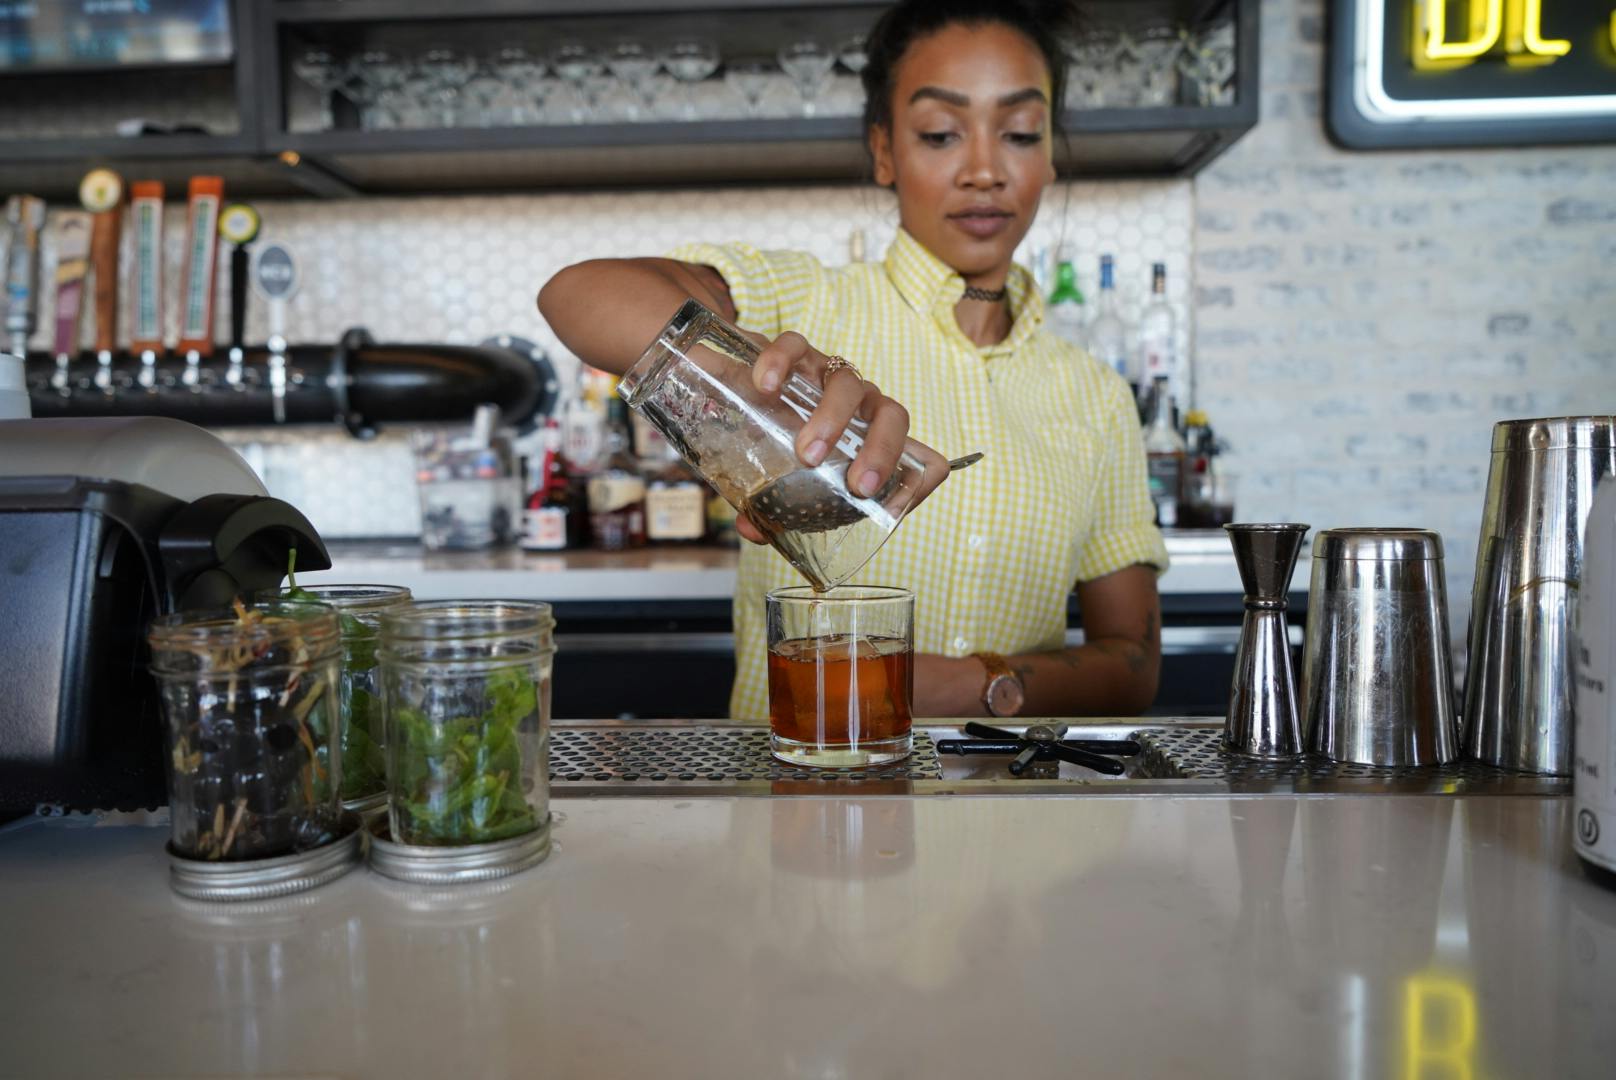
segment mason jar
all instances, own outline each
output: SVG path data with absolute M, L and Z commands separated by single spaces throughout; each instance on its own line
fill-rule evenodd
M 186 859 L 218 861 L 262 859 L 308 851 L 338 838 L 341 820 L 341 748 L 339 740 L 341 641 L 336 611 L 320 604 L 269 601 L 249 607 L 187 612 L 155 618 L 147 634 L 163 714 L 173 853 Z
M 265 595 L 280 600 L 304 600 L 328 605 L 337 611 L 341 638 L 342 656 L 340 736 L 342 764 L 341 799 L 348 808 L 364 811 L 377 808 L 385 801 L 386 785 L 380 682 L 377 654 L 382 613 L 410 604 L 413 595 L 407 587 L 386 585 L 345 584 L 302 586 L 277 590 Z
M 512 601 L 443 601 L 412 604 L 382 613 L 379 658 L 383 684 L 390 840 L 393 844 L 424 847 L 490 844 L 549 829 L 548 754 L 554 624 L 550 604 Z

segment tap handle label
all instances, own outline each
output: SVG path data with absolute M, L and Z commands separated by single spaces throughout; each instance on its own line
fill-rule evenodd
M 133 317 L 131 332 L 131 349 L 137 353 L 150 352 L 154 353 L 163 351 L 162 272 L 162 235 L 164 187 L 159 181 L 135 182 L 132 186 L 131 214 L 134 249 Z
M 56 281 L 55 352 L 58 357 L 70 357 L 77 352 L 85 281 L 88 274 L 92 215 L 83 211 L 66 211 L 58 216 Z
M 212 354 L 218 231 L 223 192 L 223 179 L 215 176 L 198 176 L 191 179 L 189 187 L 187 241 L 179 348 L 183 352 L 206 358 Z

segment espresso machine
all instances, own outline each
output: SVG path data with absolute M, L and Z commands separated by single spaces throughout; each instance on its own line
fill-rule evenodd
M 330 562 L 320 538 L 301 512 L 269 495 L 255 474 L 229 446 L 198 426 L 160 417 L 0 420 L 0 703 L 0 820 L 42 810 L 134 809 L 161 805 L 165 799 L 157 692 L 147 668 L 145 634 L 152 617 L 181 610 L 221 607 L 282 582 L 294 551 L 298 569 L 329 569 Z

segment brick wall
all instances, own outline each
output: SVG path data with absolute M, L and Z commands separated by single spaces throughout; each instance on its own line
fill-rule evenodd
M 1306 521 L 1318 528 L 1358 525 L 1409 525 L 1438 529 L 1446 542 L 1454 634 L 1463 636 L 1488 464 L 1491 425 L 1498 419 L 1616 411 L 1616 146 L 1412 152 L 1345 152 L 1327 141 L 1323 119 L 1325 0 L 1264 0 L 1261 124 L 1195 180 L 1194 318 L 1199 402 L 1233 446 L 1226 465 L 1239 476 L 1241 518 Z

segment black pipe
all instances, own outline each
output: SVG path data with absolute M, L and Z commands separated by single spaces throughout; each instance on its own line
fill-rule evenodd
M 288 349 L 286 424 L 344 424 L 356 432 L 384 423 L 468 421 L 477 405 L 488 401 L 501 407 L 504 422 L 521 427 L 543 406 L 539 372 L 529 356 L 500 347 L 421 344 L 373 344 L 361 333 L 350 332 L 339 346 L 295 345 Z M 274 424 L 269 351 L 262 346 L 246 348 L 240 383 L 227 382 L 228 358 L 218 354 L 203 364 L 203 387 L 183 385 L 184 358 L 170 355 L 158 361 L 157 386 L 149 390 L 138 385 L 139 359 L 122 352 L 113 357 L 113 392 L 102 392 L 93 384 L 97 366 L 94 352 L 82 352 L 69 367 L 70 394 L 61 394 L 49 386 L 56 360 L 46 353 L 31 353 L 26 367 L 34 417 L 155 415 L 184 420 L 206 427 Z

